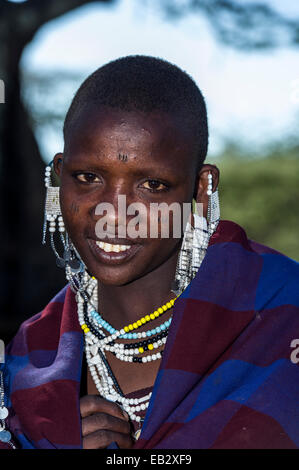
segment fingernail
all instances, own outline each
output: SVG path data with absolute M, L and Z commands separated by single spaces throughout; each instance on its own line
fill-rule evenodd
M 129 422 L 129 417 L 128 413 L 124 410 L 122 410 L 123 415 Z

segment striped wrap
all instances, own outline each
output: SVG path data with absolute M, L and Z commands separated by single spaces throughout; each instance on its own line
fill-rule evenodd
M 247 239 L 244 230 L 233 222 L 221 221 L 210 242 L 206 256 L 195 278 L 175 304 L 172 323 L 141 435 L 134 448 L 162 449 L 277 448 L 299 448 L 299 353 L 292 356 L 291 342 L 297 338 L 299 343 L 299 263 L 275 251 Z M 6 405 L 11 409 L 7 423 L 19 446 L 26 449 L 71 449 L 82 448 L 82 442 L 79 403 L 80 380 L 83 351 L 83 335 L 77 318 L 75 297 L 67 285 L 46 307 L 43 311 L 24 322 L 7 349 L 4 368 Z M 108 448 L 118 448 L 113 442 Z M 0 442 L 0 448 L 8 447 Z

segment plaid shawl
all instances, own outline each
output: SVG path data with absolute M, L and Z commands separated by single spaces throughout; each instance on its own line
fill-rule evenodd
M 134 445 L 135 449 L 248 448 L 299 448 L 299 355 L 292 355 L 291 341 L 299 337 L 299 264 L 277 252 L 248 240 L 242 228 L 232 222 L 222 221 L 211 239 L 205 258 L 196 276 L 175 305 L 171 327 L 140 438 Z M 14 339 L 7 348 L 4 368 L 6 401 L 11 411 L 7 423 L 20 447 L 25 448 L 59 449 L 82 448 L 79 396 L 83 346 L 83 335 L 77 319 L 75 297 L 67 285 L 47 306 L 43 311 L 23 323 Z M 116 444 L 111 444 L 108 448 L 117 448 Z

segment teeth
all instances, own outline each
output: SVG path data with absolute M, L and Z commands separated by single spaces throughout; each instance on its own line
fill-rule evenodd
M 96 242 L 97 246 L 98 246 L 106 252 L 116 252 L 125 251 L 131 247 L 131 245 L 119 245 L 106 243 L 101 241 L 98 241 Z

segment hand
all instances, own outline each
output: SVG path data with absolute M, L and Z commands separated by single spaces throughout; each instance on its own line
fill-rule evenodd
M 115 403 L 111 402 L 96 395 L 87 395 L 80 399 L 80 411 L 82 420 L 83 449 L 104 449 L 111 443 L 115 441 L 121 449 L 128 449 L 132 447 L 134 442 L 128 415 Z

